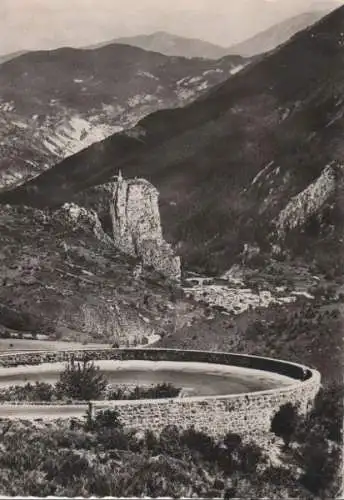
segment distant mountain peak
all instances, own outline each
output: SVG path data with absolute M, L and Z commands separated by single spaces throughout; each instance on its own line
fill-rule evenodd
M 292 36 L 314 24 L 329 13 L 333 9 L 333 3 L 326 6 L 328 7 L 321 10 L 317 9 L 317 10 L 306 12 L 292 17 L 265 30 L 242 42 L 232 46 L 228 49 L 228 53 L 240 55 L 244 57 L 250 57 L 270 51 L 289 40 Z M 332 5 L 331 9 L 329 5 Z
M 225 48 L 200 39 L 183 37 L 162 30 L 147 34 L 143 34 L 135 36 L 121 37 L 108 42 L 92 46 L 89 48 L 97 48 L 109 43 L 114 43 L 130 45 L 142 48 L 142 49 L 160 53 L 169 56 L 177 56 L 189 58 L 197 58 L 218 59 L 228 54 L 228 50 Z

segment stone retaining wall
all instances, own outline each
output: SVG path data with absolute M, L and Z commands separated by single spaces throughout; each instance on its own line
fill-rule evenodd
M 228 432 L 245 433 L 253 434 L 257 432 L 269 431 L 272 418 L 282 405 L 287 403 L 300 404 L 300 413 L 305 413 L 312 405 L 319 388 L 319 381 L 313 380 L 298 386 L 291 386 L 285 389 L 227 396 L 195 398 L 186 398 L 167 400 L 156 400 L 152 401 L 144 400 L 132 402 L 114 402 L 106 405 L 106 407 L 114 407 L 119 411 L 120 417 L 125 426 L 143 429 L 161 430 L 166 425 L 173 424 L 185 429 L 191 426 L 210 435 L 221 436 Z M 102 408 L 104 405 L 95 404 L 95 410 Z
M 247 433 L 252 434 L 270 430 L 271 419 L 281 406 L 289 402 L 300 405 L 300 410 L 303 414 L 310 408 L 320 387 L 320 373 L 304 366 L 282 361 L 252 356 L 200 351 L 183 351 L 163 349 L 105 349 L 101 351 L 77 351 L 24 353 L 0 355 L 0 366 L 4 367 L 66 361 L 72 357 L 82 360 L 85 355 L 90 359 L 125 360 L 177 361 L 204 362 L 245 367 L 278 373 L 295 379 L 295 383 L 281 388 L 249 393 L 224 396 L 189 397 L 172 399 L 94 402 L 94 409 L 107 408 L 116 408 L 124 425 L 138 429 L 160 430 L 166 426 L 173 424 L 185 429 L 193 425 L 197 429 L 218 437 L 228 432 Z

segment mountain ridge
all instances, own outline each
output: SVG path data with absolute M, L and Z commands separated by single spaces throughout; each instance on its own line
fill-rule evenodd
M 184 37 L 170 33 L 161 30 L 148 34 L 115 38 L 108 42 L 104 42 L 90 46 L 89 48 L 97 48 L 109 43 L 113 43 L 122 44 L 139 47 L 145 50 L 161 53 L 168 56 L 173 56 L 191 58 L 219 59 L 224 56 L 229 55 L 225 47 L 220 46 L 204 40 L 194 38 Z
M 242 249 L 243 242 L 257 242 L 263 247 L 275 239 L 273 221 L 288 204 L 291 198 L 304 190 L 319 177 L 328 164 L 341 160 L 340 125 L 344 110 L 342 59 L 344 8 L 343 6 L 308 29 L 294 36 L 291 41 L 245 69 L 202 98 L 176 110 L 160 111 L 143 119 L 134 129 L 118 134 L 75 155 L 21 188 L 1 196 L 0 202 L 56 205 L 90 187 L 106 182 L 121 169 L 126 176 L 142 176 L 154 184 L 161 192 L 161 210 L 164 230 L 188 265 L 203 267 L 215 263 L 217 268 L 225 270 Z M 338 227 L 338 203 L 328 209 L 327 219 L 333 220 Z M 320 220 L 316 234 L 317 239 L 326 226 Z M 336 244 L 340 243 L 341 227 L 337 235 L 325 235 L 336 239 Z M 257 186 L 254 181 L 259 173 L 261 182 Z M 334 66 L 337 71 L 335 81 L 332 74 Z
M 132 126 L 147 114 L 158 109 L 178 106 L 193 99 L 214 85 L 222 81 L 250 61 L 236 56 L 230 56 L 218 61 L 201 60 L 171 57 L 129 46 L 114 44 L 95 50 L 65 48 L 51 51 L 30 52 L 1 65 L 0 80 L 0 186 L 11 185 L 37 174 L 62 159 L 118 131 Z
M 108 42 L 103 42 L 87 47 L 93 49 L 98 48 L 110 43 L 115 43 L 133 46 L 170 56 L 175 56 L 191 58 L 199 58 L 218 59 L 230 55 L 238 55 L 242 57 L 251 57 L 271 51 L 289 39 L 298 32 L 310 26 L 332 11 L 335 7 L 331 4 L 324 4 L 321 10 L 319 9 L 303 12 L 272 25 L 266 29 L 254 34 L 250 37 L 239 42 L 228 46 L 220 46 L 207 41 L 195 38 L 176 35 L 162 30 L 147 34 L 140 34 L 132 36 L 127 36 L 113 39 Z
M 286 42 L 297 33 L 309 27 L 327 15 L 331 10 L 330 8 L 329 10 L 306 12 L 285 20 L 263 31 L 258 33 L 250 38 L 229 47 L 228 54 L 236 54 L 247 57 L 251 57 L 255 55 L 271 51 L 280 45 Z

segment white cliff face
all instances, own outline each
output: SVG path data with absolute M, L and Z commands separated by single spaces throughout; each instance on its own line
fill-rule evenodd
M 283 237 L 287 231 L 303 226 L 309 217 L 317 213 L 321 208 L 334 193 L 337 185 L 335 169 L 333 166 L 327 166 L 319 177 L 303 191 L 293 197 L 285 208 L 280 213 L 276 221 L 276 226 L 279 237 Z
M 45 148 L 51 153 L 61 159 L 65 158 L 74 154 L 91 145 L 96 142 L 101 141 L 113 134 L 123 130 L 122 126 L 111 126 L 104 123 L 95 123 L 96 117 L 92 120 L 92 117 L 88 120 L 79 116 L 75 115 L 70 118 L 65 119 L 51 128 L 47 127 L 46 130 L 40 130 Z
M 152 267 L 165 276 L 171 279 L 179 280 L 181 276 L 181 267 L 180 258 L 175 255 L 170 245 L 164 240 L 162 232 L 158 200 L 159 194 L 155 187 L 144 179 L 124 180 L 120 175 L 114 187 L 113 198 L 110 204 L 110 208 L 113 230 L 113 238 L 116 247 L 125 253 L 135 257 L 139 257 L 144 265 Z

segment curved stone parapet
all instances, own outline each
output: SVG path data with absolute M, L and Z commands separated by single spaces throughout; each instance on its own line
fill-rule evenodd
M 91 360 L 129 360 L 195 362 L 240 367 L 269 372 L 289 377 L 292 381 L 289 385 L 267 390 L 247 393 L 212 396 L 202 396 L 167 399 L 124 401 L 93 401 L 94 409 L 116 408 L 125 427 L 133 427 L 140 430 L 149 429 L 159 431 L 167 425 L 173 424 L 185 429 L 192 426 L 211 435 L 218 437 L 228 432 L 251 434 L 269 431 L 272 417 L 281 406 L 289 402 L 299 406 L 301 413 L 305 413 L 313 405 L 314 399 L 320 387 L 321 377 L 319 372 L 302 365 L 275 359 L 221 352 L 191 351 L 151 348 L 153 349 L 104 349 L 100 351 L 89 350 L 53 352 L 34 352 L 0 355 L 0 367 L 8 367 L 67 361 L 72 357 L 76 360 L 87 358 Z M 6 403 L 0 406 L 0 416 L 5 407 L 12 408 L 12 417 L 20 418 L 28 404 L 22 405 Z M 60 412 L 69 417 L 75 407 L 79 408 L 77 414 L 88 406 L 79 402 L 77 405 L 63 405 Z M 31 412 L 31 417 L 44 415 L 45 404 L 36 404 L 37 412 Z M 51 410 L 46 416 L 51 419 Z

